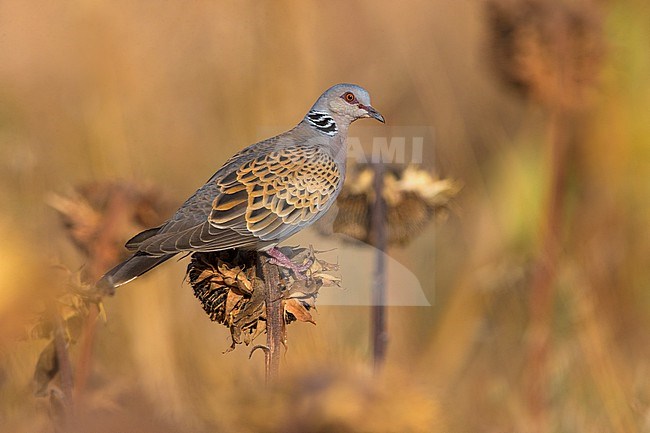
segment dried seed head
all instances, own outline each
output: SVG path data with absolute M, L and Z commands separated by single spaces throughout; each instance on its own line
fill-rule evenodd
M 588 93 L 598 78 L 605 48 L 602 26 L 598 5 L 594 1 L 580 2 L 549 0 L 490 0 L 487 4 L 488 10 L 487 19 L 490 42 L 490 58 L 500 78 L 525 97 L 546 106 L 558 106 L 564 108 L 577 108 L 588 102 Z
M 458 192 L 460 188 L 456 183 L 448 179 L 437 179 L 428 171 L 412 166 L 405 167 L 390 167 L 384 174 L 384 188 L 383 197 L 386 203 L 386 218 L 389 245 L 405 245 L 422 231 L 435 215 L 446 208 L 451 200 Z M 322 234 L 340 233 L 367 243 L 373 243 L 370 235 L 372 206 L 375 199 L 375 193 L 373 187 L 374 169 L 366 165 L 360 165 L 349 170 L 346 183 L 337 201 L 338 212 L 331 228 L 324 222 L 317 226 Z
M 257 270 L 259 253 L 251 251 L 228 250 L 214 253 L 193 253 L 187 274 L 196 297 L 200 300 L 205 311 L 211 319 L 229 328 L 232 340 L 231 351 L 240 343 L 248 345 L 259 335 L 266 330 L 266 309 L 265 305 L 266 287 Z M 316 258 L 316 252 L 311 248 L 302 248 L 284 247 L 280 250 L 295 263 L 311 263 L 305 280 L 297 279 L 290 273 L 280 267 L 280 288 L 284 310 L 285 325 L 295 320 L 314 323 L 310 310 L 314 308 L 319 289 L 324 286 L 337 285 L 341 281 L 330 273 L 339 267 Z
M 65 195 L 53 194 L 48 198 L 49 204 L 58 212 L 71 240 L 84 253 L 94 260 L 98 248 L 102 248 L 106 254 L 105 249 L 109 248 L 115 257 L 113 261 L 117 261 L 119 255 L 127 254 L 123 247 L 124 240 L 131 236 L 134 231 L 154 226 L 162 222 L 164 216 L 172 210 L 171 204 L 161 198 L 161 194 L 153 187 L 114 182 L 95 182 L 75 188 L 71 193 Z

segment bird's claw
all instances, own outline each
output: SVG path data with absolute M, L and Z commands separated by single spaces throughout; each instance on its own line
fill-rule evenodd
M 295 263 L 288 257 L 278 249 L 274 247 L 267 251 L 270 257 L 269 261 L 270 263 L 289 270 L 292 271 L 296 278 L 300 280 L 307 280 L 306 272 L 313 264 L 313 258 L 309 258 L 307 262 L 299 265 Z

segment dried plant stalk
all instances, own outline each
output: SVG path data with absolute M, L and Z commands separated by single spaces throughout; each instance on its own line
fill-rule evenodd
M 539 0 L 491 0 L 488 4 L 493 58 L 501 79 L 547 111 L 548 161 L 551 172 L 549 179 L 547 203 L 540 230 L 543 235 L 533 271 L 529 299 L 530 325 L 527 359 L 527 408 L 538 432 L 547 429 L 549 424 L 548 405 L 550 394 L 548 383 L 548 360 L 552 342 L 551 331 L 558 265 L 561 255 L 561 235 L 564 224 L 568 175 L 571 169 L 571 138 L 574 133 L 577 118 L 591 100 L 588 96 L 593 90 L 599 75 L 604 48 L 601 21 L 596 8 L 589 2 L 578 2 Z
M 346 183 L 337 201 L 338 213 L 333 221 L 322 220 L 316 226 L 322 234 L 340 233 L 372 245 L 376 248 L 372 290 L 370 326 L 370 344 L 372 348 L 372 358 L 375 371 L 379 371 L 384 362 L 388 343 L 386 300 L 385 252 L 389 246 L 399 246 L 406 245 L 420 233 L 434 217 L 441 215 L 449 206 L 452 199 L 460 190 L 460 185 L 449 179 L 439 179 L 426 170 L 415 166 L 398 166 L 379 163 L 373 165 L 361 164 L 349 169 Z
M 36 396 L 49 397 L 51 417 L 57 429 L 62 429 L 74 406 L 74 400 L 83 394 L 87 378 L 91 371 L 92 353 L 96 320 L 102 313 L 101 294 L 95 292 L 91 284 L 107 269 L 124 256 L 123 240 L 132 232 L 161 222 L 163 214 L 168 213 L 169 207 L 153 188 L 114 182 L 96 182 L 80 186 L 66 195 L 52 194 L 48 199 L 49 203 L 58 213 L 70 239 L 87 260 L 82 271 L 74 274 L 59 266 L 52 268 L 51 298 L 46 300 L 33 325 L 29 337 L 50 340 L 39 356 L 33 378 Z M 78 358 L 72 360 L 68 351 L 70 346 L 82 339 Z M 66 275 L 60 275 L 63 269 Z
M 283 317 L 282 302 L 280 284 L 280 278 L 278 266 L 271 264 L 269 260 L 259 257 L 258 262 L 262 270 L 265 292 L 265 309 L 267 325 L 266 327 L 267 339 L 265 362 L 265 375 L 267 384 L 276 380 L 279 374 L 280 360 L 280 346 L 285 343 L 285 324 Z
M 375 255 L 375 272 L 373 281 L 372 296 L 371 325 L 371 345 L 373 352 L 373 366 L 376 374 L 385 362 L 388 340 L 388 333 L 386 321 L 386 275 L 385 252 L 387 244 L 387 233 L 386 214 L 387 204 L 384 198 L 384 167 L 382 163 L 377 163 L 374 170 L 374 182 L 375 200 L 373 204 L 371 226 L 371 238 L 376 248 Z

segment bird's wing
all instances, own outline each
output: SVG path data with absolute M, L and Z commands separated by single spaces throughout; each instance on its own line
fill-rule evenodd
M 342 180 L 339 168 L 335 161 L 319 147 L 297 145 L 275 150 L 252 160 L 219 181 L 219 186 L 222 193 L 214 200 L 209 220 L 214 227 L 231 229 L 242 234 L 249 233 L 264 241 L 282 240 L 314 222 L 328 210 L 335 200 Z
M 138 250 L 151 254 L 166 254 L 182 251 L 214 251 L 232 248 L 254 248 L 283 240 L 314 222 L 328 210 L 335 200 L 342 181 L 340 170 L 335 161 L 318 146 L 291 145 L 256 154 L 244 153 L 241 159 L 233 158 L 211 178 L 209 182 L 192 196 L 160 230 L 141 240 L 135 246 Z

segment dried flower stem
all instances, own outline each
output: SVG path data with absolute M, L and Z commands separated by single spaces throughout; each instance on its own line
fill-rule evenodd
M 548 130 L 549 140 L 549 160 L 552 172 L 549 184 L 546 212 L 541 229 L 543 236 L 540 252 L 534 267 L 530 291 L 529 309 L 530 313 L 530 341 L 528 349 L 528 357 L 530 376 L 527 399 L 529 412 L 535 426 L 535 431 L 545 431 L 548 427 L 548 407 L 549 401 L 548 376 L 548 355 L 551 343 L 550 339 L 557 272 L 557 267 L 561 246 L 560 236 L 563 224 L 567 176 L 569 161 L 568 145 L 571 120 L 571 112 L 559 101 L 554 101 L 549 110 Z M 556 18 L 555 26 L 556 34 L 553 42 L 555 47 L 558 88 L 566 88 L 570 84 L 566 77 L 567 52 L 565 42 L 567 29 L 566 24 Z
M 277 266 L 269 263 L 268 259 L 261 255 L 257 258 L 262 272 L 265 289 L 267 348 L 265 359 L 265 375 L 267 384 L 271 383 L 277 379 L 279 373 L 280 355 L 280 347 L 283 343 L 284 337 L 284 324 L 279 272 Z
M 557 116 L 553 115 L 549 127 L 552 132 L 552 148 L 554 164 L 554 174 L 551 180 L 551 187 L 544 232 L 545 235 L 541 251 L 534 268 L 533 280 L 531 284 L 529 305 L 531 325 L 531 337 L 528 350 L 531 376 L 529 385 L 528 402 L 530 413 L 537 427 L 542 431 L 547 422 L 546 415 L 546 408 L 548 403 L 547 372 L 547 360 L 550 347 L 549 333 L 552 321 L 553 309 L 553 302 L 555 295 L 554 285 L 556 276 L 559 247 L 559 233 L 562 225 L 561 216 L 564 207 L 562 197 L 565 184 L 566 172 L 564 137 L 558 136 L 559 128 Z
M 74 405 L 72 396 L 73 388 L 73 378 L 72 367 L 69 355 L 65 334 L 63 321 L 57 309 L 53 306 L 52 314 L 56 327 L 54 333 L 54 344 L 58 366 L 58 372 L 60 379 L 60 385 L 63 397 L 62 400 L 63 412 L 62 423 L 65 424 L 72 414 Z
M 125 223 L 123 220 L 127 218 L 127 213 L 123 210 L 128 207 L 127 191 L 119 190 L 113 193 L 106 207 L 106 211 L 102 218 L 102 224 L 104 228 L 99 234 L 98 238 L 91 247 L 90 260 L 88 264 L 88 278 L 94 282 L 101 276 L 104 271 L 117 261 L 118 252 L 113 246 L 113 240 L 117 237 L 116 228 Z M 76 370 L 74 395 L 76 399 L 80 398 L 84 392 L 88 378 L 92 370 L 94 345 L 97 328 L 97 319 L 99 315 L 99 307 L 95 304 L 91 304 L 83 327 L 81 346 Z
M 88 315 L 84 322 L 75 377 L 75 383 L 74 396 L 77 401 L 83 394 L 86 388 L 86 384 L 92 368 L 93 351 L 95 338 L 97 327 L 97 320 L 99 316 L 99 308 L 97 304 L 90 304 Z
M 375 264 L 375 272 L 372 291 L 371 332 L 371 345 L 373 352 L 373 367 L 375 372 L 379 371 L 385 360 L 388 338 L 388 334 L 386 326 L 386 287 L 385 254 L 387 237 L 386 232 L 386 204 L 383 196 L 384 178 L 384 168 L 382 162 L 377 162 L 374 166 L 374 182 L 375 200 L 373 204 L 371 224 L 371 228 L 373 243 L 376 249 Z

